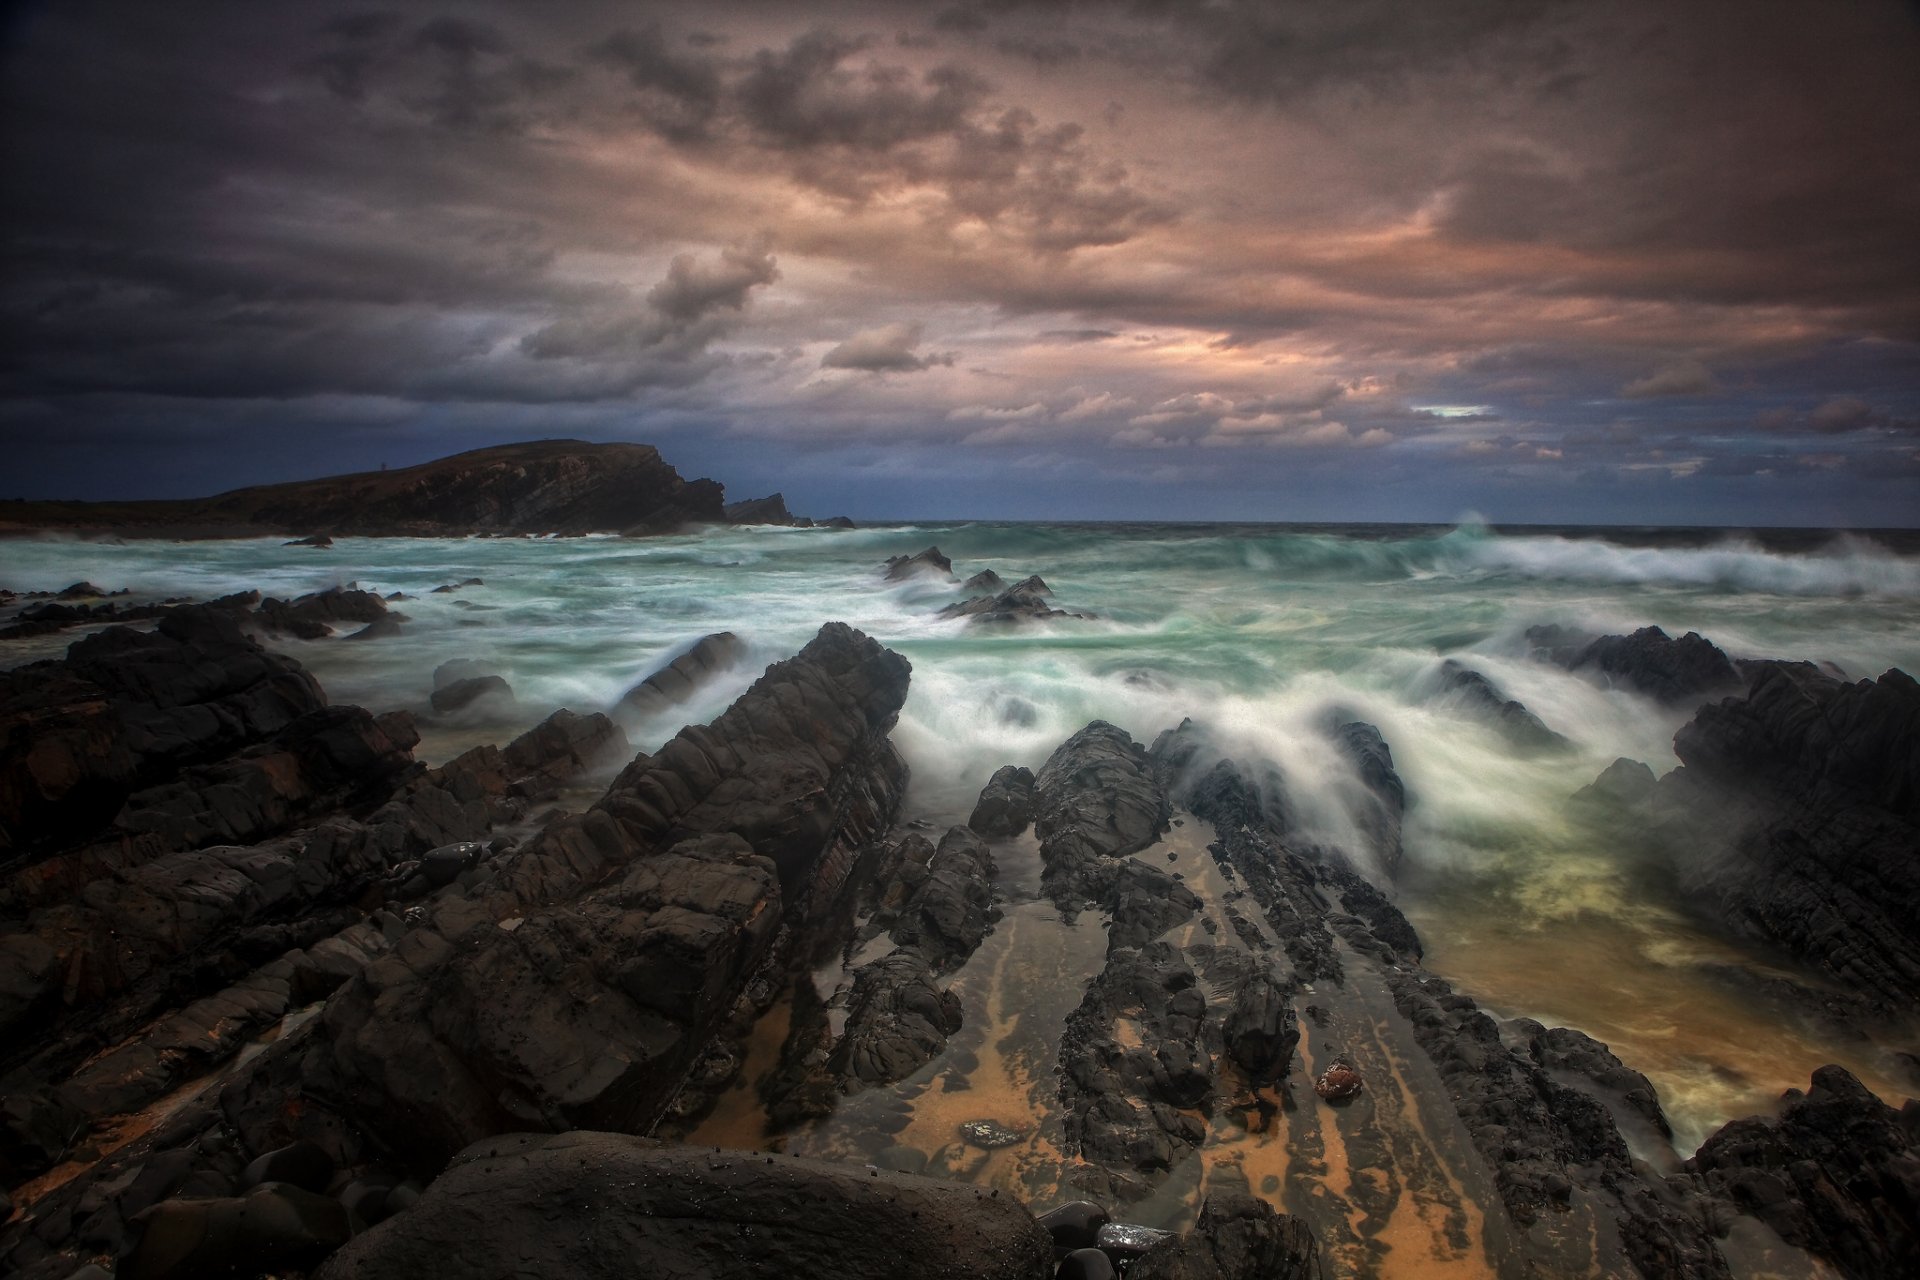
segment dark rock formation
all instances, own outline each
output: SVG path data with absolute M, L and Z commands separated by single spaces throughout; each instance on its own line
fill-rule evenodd
M 1657 780 L 1652 768 L 1641 762 L 1621 756 L 1604 770 L 1593 783 L 1575 793 L 1570 802 L 1577 813 L 1599 821 L 1612 821 L 1643 808 L 1653 795 Z
M 724 517 L 728 523 L 744 525 L 767 525 L 790 526 L 798 523 L 787 509 L 782 494 L 777 492 L 767 497 L 727 503 L 724 508 Z
M 592 812 L 548 826 L 488 892 L 411 934 L 391 962 L 378 962 L 329 1004 L 326 1021 L 333 1066 L 352 1114 L 379 1118 L 385 1139 L 417 1166 L 431 1169 L 473 1139 L 512 1128 L 599 1127 L 641 1131 L 655 1121 L 769 949 L 783 919 L 796 923 L 838 894 L 860 848 L 889 823 L 906 775 L 886 736 L 905 696 L 907 663 L 841 624 L 830 624 L 795 658 L 776 664 L 711 726 L 689 726 L 656 754 L 627 766 Z
M 333 544 L 332 538 L 324 534 L 318 534 L 285 542 L 281 545 L 292 547 L 331 548 Z
M 1911 926 L 1920 913 L 1920 706 L 1920 685 L 1902 671 L 1889 671 L 1877 681 L 1843 682 L 1806 667 L 1775 665 L 1760 668 L 1747 694 L 1702 707 L 1674 739 L 1683 766 L 1661 779 L 1653 797 L 1659 839 L 1669 851 L 1688 899 L 1736 934 L 1780 948 L 1891 1009 L 1910 1011 L 1920 1003 L 1920 937 Z
M 982 791 L 968 822 L 970 828 L 988 838 L 1008 838 L 1019 835 L 1032 822 L 1034 809 L 1034 774 L 1024 767 L 1008 765 L 996 770 Z
M 425 1275 L 461 1280 L 497 1276 L 504 1257 L 537 1274 L 591 1278 L 653 1275 L 700 1280 L 757 1274 L 895 1280 L 907 1270 L 943 1280 L 1046 1280 L 1054 1270 L 1049 1236 L 1017 1201 L 962 1184 L 801 1159 L 664 1146 L 638 1138 L 586 1132 L 494 1138 L 465 1151 L 409 1212 L 355 1239 L 326 1263 L 315 1280 L 410 1280 Z
M 484 700 L 511 705 L 514 697 L 511 687 L 505 679 L 497 675 L 484 675 L 455 680 L 435 689 L 429 698 L 433 709 L 442 714 L 450 714 L 461 711 Z
M 1061 1051 L 1061 1093 L 1068 1150 L 1089 1162 L 1079 1175 L 1095 1194 L 1130 1202 L 1143 1198 L 1159 1178 L 1204 1141 L 1215 1091 L 1214 1056 L 1222 1041 L 1218 1020 L 1208 1016 L 1208 1001 L 1181 949 L 1163 941 L 1110 953 L 1106 964 L 1069 1020 Z M 1125 1044 L 1111 1031 L 1122 1018 L 1134 1030 Z
M 1054 618 L 1090 619 L 1093 615 L 1054 609 L 1047 602 L 1054 592 L 1036 575 L 990 595 L 981 595 L 944 607 L 937 616 L 944 618 L 964 618 L 976 624 L 998 624 Z
M 1167 828 L 1171 812 L 1168 797 L 1145 752 L 1125 731 L 1103 721 L 1094 721 L 1058 747 L 1035 777 L 1035 831 L 1041 846 L 1046 891 L 1065 911 L 1077 908 L 1085 899 L 1103 897 L 1112 872 L 1111 860 L 1147 847 Z
M 1628 636 L 1613 635 L 1590 639 L 1556 626 L 1532 627 L 1526 635 L 1536 654 L 1573 672 L 1585 674 L 1609 686 L 1624 687 L 1672 705 L 1739 688 L 1743 681 L 1724 652 L 1693 631 L 1673 640 L 1660 627 L 1648 626 Z
M 969 578 L 962 584 L 962 590 L 970 595 L 994 595 L 1005 589 L 1007 585 L 994 570 L 983 570 Z
M 1366 839 L 1376 864 L 1390 877 L 1398 871 L 1403 856 L 1402 831 L 1406 798 L 1404 785 L 1393 765 L 1391 750 L 1376 726 L 1360 721 L 1337 723 L 1331 728 L 1334 746 L 1353 768 L 1361 789 L 1348 799 L 1348 808 Z
M 718 672 L 739 663 L 745 651 L 745 644 L 731 631 L 705 635 L 690 648 L 624 694 L 613 710 L 617 717 L 633 723 L 683 703 Z
M 1523 704 L 1506 696 L 1503 690 L 1485 675 L 1452 659 L 1447 659 L 1441 665 L 1439 675 L 1441 696 L 1496 729 L 1516 748 L 1527 751 L 1563 751 L 1572 745 L 1565 737 L 1549 728 Z
M 1208 1197 L 1193 1228 L 1181 1236 L 1164 1240 L 1133 1262 L 1127 1273 L 1129 1280 L 1317 1280 L 1321 1273 L 1317 1244 L 1306 1224 L 1295 1218 L 1275 1213 L 1270 1205 L 1250 1195 L 1231 1193 Z
M 1293 1007 L 1294 986 L 1267 966 L 1250 973 L 1234 991 L 1232 1007 L 1223 1023 L 1225 1049 L 1255 1088 L 1275 1083 L 1287 1074 L 1301 1035 Z
M 287 634 L 303 639 L 322 639 L 348 624 L 370 625 L 388 620 L 389 613 L 385 600 L 375 593 L 352 588 L 335 587 L 287 601 L 269 597 L 261 601 L 253 617 L 253 625 L 265 632 Z
M 1785 1241 L 1836 1263 L 1844 1275 L 1862 1280 L 1905 1274 L 1920 1255 L 1920 1104 L 1910 1101 L 1900 1113 L 1885 1105 L 1842 1068 L 1830 1065 L 1816 1071 L 1806 1094 L 1793 1089 L 1784 1096 L 1778 1122 L 1756 1117 L 1733 1121 L 1710 1138 L 1687 1164 L 1718 1195 L 1767 1224 Z
M 938 546 L 932 546 L 910 556 L 900 555 L 889 557 L 884 568 L 884 577 L 890 581 L 904 580 L 920 575 L 952 577 L 951 560 L 939 551 Z

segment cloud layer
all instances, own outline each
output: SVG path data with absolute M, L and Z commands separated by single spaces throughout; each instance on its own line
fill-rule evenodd
M 677 5 L 279 5 L 74 0 L 8 18 L 0 96 L 7 268 L 0 290 L 0 435 L 21 493 L 188 492 L 556 433 L 652 440 L 688 469 L 861 514 L 1047 514 L 1062 483 L 1089 516 L 1445 519 L 1470 506 L 1499 518 L 1911 524 L 1920 508 L 1920 81 L 1920 24 L 1898 1 L 1586 5 L 1543 0 L 1167 5 L 1126 0 Z

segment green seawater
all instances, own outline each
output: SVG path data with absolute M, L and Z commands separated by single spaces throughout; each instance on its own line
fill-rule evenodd
M 1530 660 L 1524 630 L 1546 622 L 1611 633 L 1651 624 L 1704 634 L 1732 654 L 1831 662 L 1853 679 L 1920 667 L 1920 544 L 1910 534 L 1725 534 L 1706 531 L 1489 530 L 1485 527 L 968 524 L 830 530 L 723 529 L 652 539 L 341 539 L 329 550 L 283 547 L 278 540 L 108 543 L 54 538 L 0 542 L 0 587 L 53 591 L 80 579 L 149 596 L 207 597 L 248 587 L 284 597 L 343 582 L 404 595 L 405 635 L 371 643 L 283 641 L 338 701 L 426 712 L 433 667 L 452 658 L 481 658 L 508 677 L 520 706 L 509 718 L 429 726 L 419 754 L 438 761 L 480 741 L 502 741 L 561 706 L 599 710 L 705 633 L 729 629 L 746 640 L 749 658 L 682 708 L 638 729 L 634 746 L 645 750 L 722 709 L 770 662 L 795 652 L 826 620 L 846 621 L 908 657 L 914 677 L 894 738 L 914 769 L 910 813 L 938 823 L 963 820 L 985 778 L 1002 763 L 1038 766 L 1063 739 L 1095 717 L 1119 724 L 1143 742 L 1187 716 L 1210 724 L 1230 753 L 1277 762 L 1306 818 L 1332 843 L 1353 844 L 1336 791 L 1350 780 L 1318 729 L 1333 706 L 1381 728 L 1411 796 L 1399 898 L 1428 946 L 1430 966 L 1498 1012 L 1575 1025 L 1602 1039 L 1659 1086 L 1685 1149 L 1726 1118 L 1760 1109 L 1822 1061 L 1845 1061 L 1897 1102 L 1888 1045 L 1813 1026 L 1738 976 L 1774 972 L 1767 960 L 1694 924 L 1616 849 L 1567 823 L 1563 802 L 1620 755 L 1672 769 L 1672 735 L 1688 715 Z M 1473 665 L 1576 745 L 1569 755 L 1527 755 L 1434 693 L 1443 657 Z M 1055 589 L 1054 606 L 1097 618 L 992 630 L 934 617 L 983 568 L 1011 582 L 1037 572 Z M 954 561 L 955 580 L 883 581 L 880 563 L 935 543 Z M 56 655 L 71 636 L 9 643 L 0 663 Z M 431 589 L 472 576 L 486 585 L 441 595 Z

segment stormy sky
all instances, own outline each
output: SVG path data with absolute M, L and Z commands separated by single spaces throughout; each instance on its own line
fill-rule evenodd
M 984 0 L 962 3 L 368 3 L 63 0 L 10 7 L 0 37 L 6 271 L 0 278 L 0 497 L 188 496 L 249 483 L 407 463 L 504 440 L 558 436 L 654 442 L 681 469 L 816 515 L 1136 519 L 1447 520 L 1469 510 L 1512 522 L 1920 525 L 1920 7 L 1895 0 L 1570 1 Z

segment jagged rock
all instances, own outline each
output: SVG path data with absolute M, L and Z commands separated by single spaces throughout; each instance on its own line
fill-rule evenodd
M 1688 632 L 1676 641 L 1657 626 L 1645 627 L 1628 636 L 1611 635 L 1588 640 L 1557 626 L 1530 628 L 1526 636 L 1537 654 L 1575 673 L 1587 673 L 1609 685 L 1625 687 L 1672 705 L 1739 688 L 1743 682 L 1727 655 L 1697 633 Z
M 1183 1235 L 1162 1240 L 1133 1262 L 1127 1273 L 1129 1280 L 1317 1280 L 1321 1273 L 1317 1243 L 1307 1224 L 1295 1217 L 1275 1213 L 1271 1206 L 1249 1194 L 1209 1195 L 1194 1227 Z
M 996 770 L 980 794 L 967 826 L 987 838 L 1008 838 L 1019 835 L 1032 822 L 1034 807 L 1034 774 L 1024 767 L 1008 765 Z
M 1137 860 L 1126 859 L 1116 865 L 1106 903 L 1110 916 L 1108 950 L 1140 947 L 1191 919 L 1199 908 L 1199 900 L 1186 886 L 1165 871 Z
M 1682 766 L 1660 779 L 1652 799 L 1657 836 L 1676 865 L 1682 890 L 1693 904 L 1736 934 L 1776 947 L 1831 974 L 1843 987 L 1896 1010 L 1910 1011 L 1920 1003 L 1920 937 L 1911 926 L 1920 914 L 1920 793 L 1920 684 L 1896 669 L 1875 680 L 1846 683 L 1810 669 L 1773 665 L 1759 672 L 1747 694 L 1702 707 L 1674 738 Z
M 1053 609 L 1046 601 L 1054 594 L 1042 579 L 1035 575 L 991 595 L 981 595 L 944 607 L 937 616 L 944 618 L 964 618 L 976 624 L 998 624 L 1050 618 L 1066 618 L 1087 619 L 1093 615 Z
M 966 827 L 951 827 L 926 865 L 927 874 L 901 908 L 890 933 L 899 948 L 917 951 L 936 971 L 954 967 L 976 950 L 998 913 L 993 909 L 991 883 L 996 874 L 993 858 L 979 837 Z
M 1294 987 L 1269 968 L 1263 967 L 1248 975 L 1235 990 L 1231 1007 L 1223 1022 L 1224 1043 L 1229 1057 L 1245 1071 L 1251 1084 L 1258 1088 L 1285 1078 L 1301 1036 L 1292 1003 Z
M 332 538 L 324 534 L 317 534 L 285 542 L 281 545 L 292 547 L 330 548 L 333 544 Z
M 922 574 L 952 577 L 952 567 L 950 559 L 939 551 L 938 546 L 932 546 L 910 556 L 904 555 L 889 557 L 884 568 L 884 577 L 890 581 L 900 581 Z
M 442 714 L 450 714 L 461 711 L 483 700 L 491 700 L 511 705 L 514 695 L 511 687 L 505 679 L 497 675 L 484 675 L 454 681 L 434 690 L 430 699 L 433 709 Z
M 790 526 L 798 523 L 788 511 L 781 493 L 777 492 L 767 497 L 725 504 L 724 515 L 727 522 L 733 524 Z
M 1570 802 L 1576 812 L 1600 821 L 1614 820 L 1643 808 L 1653 795 L 1657 779 L 1652 769 L 1642 762 L 1622 757 L 1608 766 L 1591 784 L 1574 794 Z
M 994 570 L 987 569 L 975 574 L 964 582 L 961 589 L 970 595 L 992 595 L 1001 592 L 1007 585 Z
M 484 580 L 478 577 L 471 577 L 455 583 L 443 584 L 432 589 L 430 594 L 453 594 L 470 587 L 480 587 L 485 585 Z
M 1336 723 L 1331 731 L 1334 745 L 1353 767 L 1361 785 L 1361 791 L 1348 799 L 1348 806 L 1360 831 L 1365 835 L 1380 869 L 1390 877 L 1398 871 L 1403 856 L 1402 831 L 1406 802 L 1405 787 L 1393 764 L 1390 748 L 1376 727 L 1363 721 Z
M 1777 1123 L 1755 1117 L 1733 1121 L 1708 1139 L 1688 1164 L 1716 1194 L 1763 1221 L 1784 1240 L 1837 1264 L 1844 1275 L 1861 1279 L 1901 1274 L 1920 1253 L 1920 1104 L 1910 1101 L 1896 1113 L 1839 1066 L 1825 1066 L 1814 1072 L 1810 1090 L 1785 1094 Z
M 739 662 L 745 651 L 745 644 L 732 632 L 721 632 L 704 636 L 689 649 L 630 689 L 612 709 L 615 715 L 632 722 L 657 714 L 686 701 L 718 672 Z
M 342 587 L 334 587 L 287 601 L 271 598 L 263 599 L 253 615 L 254 625 L 265 631 L 290 634 L 303 639 L 317 639 L 333 634 L 336 627 L 350 623 L 366 625 L 387 620 L 388 610 L 385 600 L 374 592 Z
M 626 760 L 631 753 L 627 737 L 613 720 L 601 713 L 582 715 L 563 708 L 508 744 L 501 752 L 502 761 L 520 793 L 536 799 L 551 797 L 561 786 L 578 776 L 617 760 Z
M 496 1138 L 463 1152 L 408 1213 L 362 1235 L 329 1259 L 315 1280 L 412 1280 L 423 1275 L 459 1280 L 496 1276 L 503 1256 L 534 1273 L 588 1279 L 649 1274 L 701 1280 L 752 1274 L 843 1277 L 847 1280 L 897 1280 L 906 1259 L 933 1266 L 948 1280 L 1046 1280 L 1053 1268 L 1049 1237 L 1011 1196 L 984 1197 L 974 1186 L 796 1158 L 665 1146 L 640 1138 L 585 1132 Z
M 959 999 L 936 985 L 926 959 L 912 951 L 898 950 L 855 970 L 845 1029 L 828 1062 L 829 1069 L 850 1087 L 891 1083 L 908 1077 L 945 1048 L 949 1037 L 959 1031 L 963 1021 Z
M 858 857 L 892 818 L 906 774 L 886 735 L 906 694 L 907 663 L 843 624 L 830 624 L 796 657 L 777 664 L 710 726 L 689 726 L 657 753 L 630 763 L 591 812 L 550 824 L 488 888 L 411 934 L 330 1000 L 324 1020 L 341 1102 L 418 1168 L 430 1171 L 471 1140 L 511 1128 L 603 1127 L 643 1130 L 659 1116 L 765 956 L 783 920 L 797 924 L 836 901 Z
M 1072 909 L 1085 899 L 1102 897 L 1113 872 L 1111 860 L 1148 847 L 1168 828 L 1171 810 L 1168 798 L 1144 750 L 1123 730 L 1102 721 L 1093 721 L 1058 747 L 1035 777 L 1035 828 L 1045 865 L 1043 880 L 1047 892 L 1064 909 Z
M 1439 676 L 1441 694 L 1498 730 L 1517 748 L 1532 751 L 1563 751 L 1573 745 L 1562 735 L 1549 728 L 1531 711 L 1518 701 L 1507 698 L 1503 690 L 1484 674 L 1448 658 L 1441 664 Z

